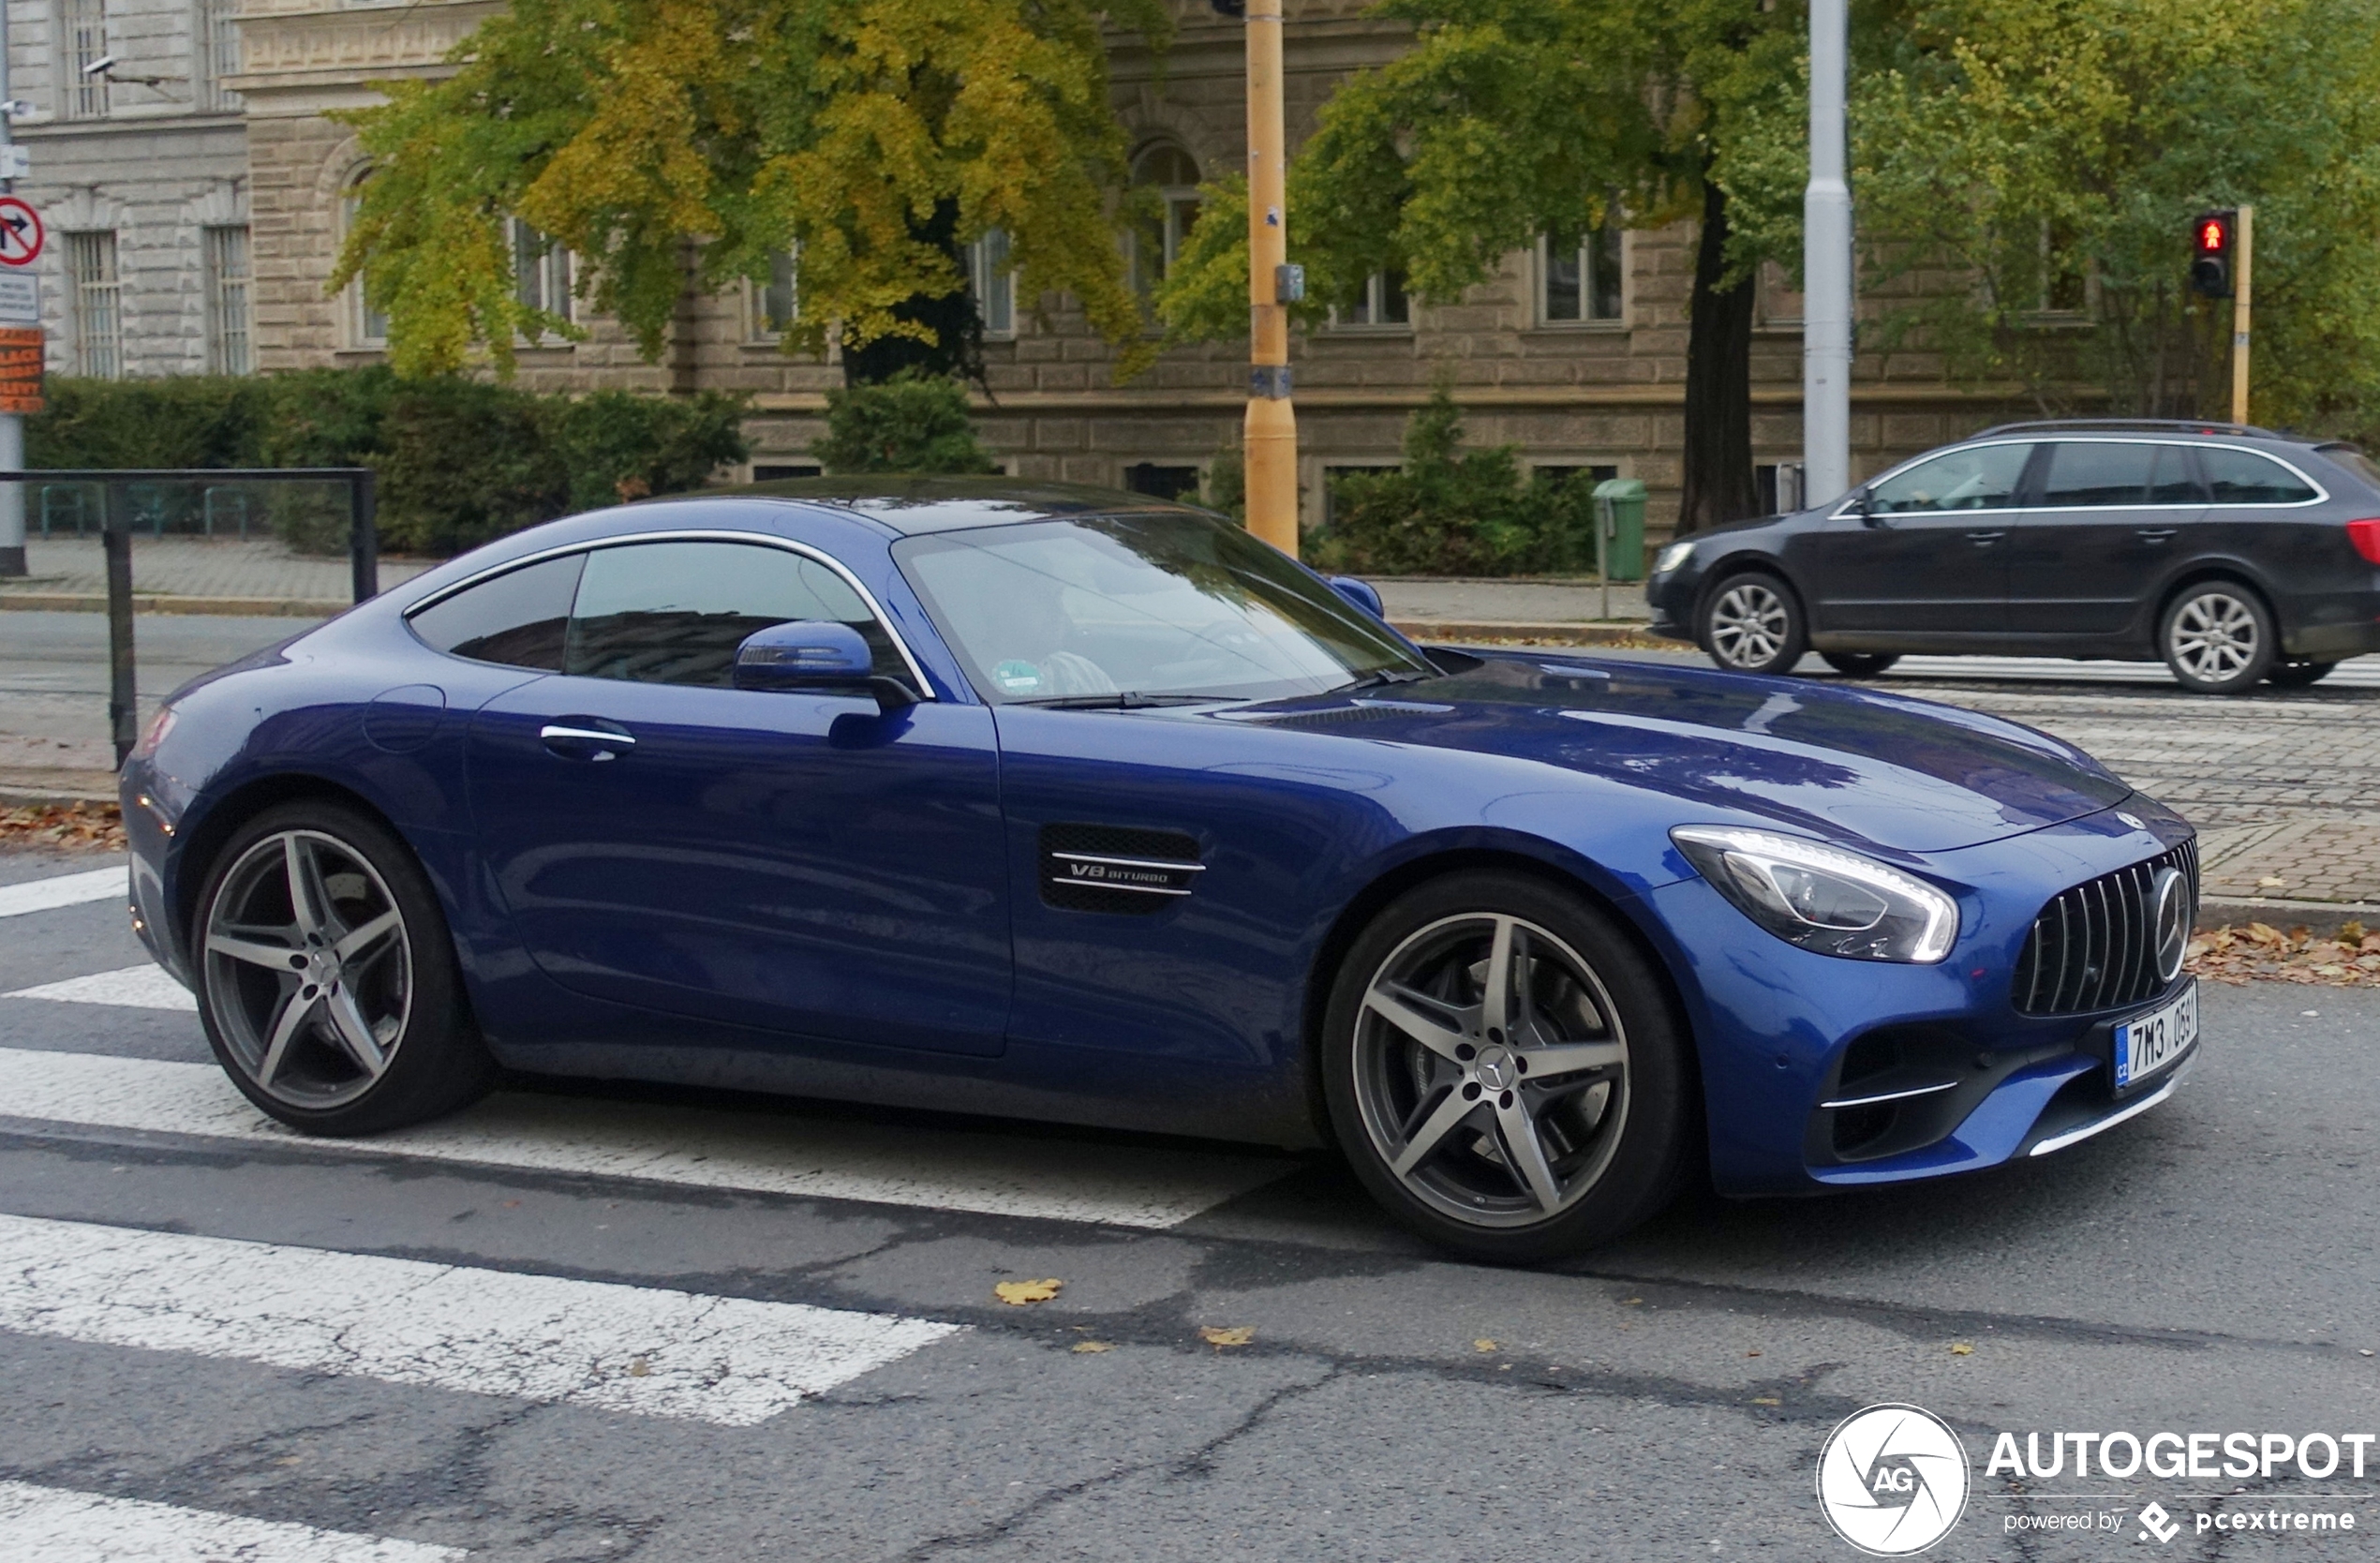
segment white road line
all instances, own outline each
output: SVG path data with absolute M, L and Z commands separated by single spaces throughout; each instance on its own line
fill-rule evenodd
M 379 1538 L 144 1501 L 0 1481 L 0 1535 L 5 1535 L 12 1556 L 47 1563 L 457 1563 L 469 1555 L 462 1549 Z
M 147 964 L 35 986 L 4 993 L 0 997 L 171 1010 L 196 1014 L 196 998 L 160 967 Z
M 118 867 L 14 884 L 0 886 L 0 918 L 112 899 L 129 901 L 128 870 Z
M 335 1155 L 360 1154 L 654 1181 L 678 1184 L 1163 1229 L 1288 1173 L 1297 1164 L 1279 1158 L 964 1131 L 946 1131 L 520 1094 L 499 1094 L 453 1118 L 362 1141 L 300 1137 L 260 1114 L 214 1065 L 0 1048 L 0 1115 L 135 1130 L 279 1142 Z
M 0 1329 L 92 1343 L 252 1362 L 280 1368 L 746 1427 L 953 1333 L 962 1327 L 930 1320 L 247 1242 L 0 1214 Z

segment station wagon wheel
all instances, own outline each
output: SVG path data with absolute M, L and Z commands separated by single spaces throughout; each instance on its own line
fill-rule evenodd
M 2168 607 L 2161 624 L 2160 649 L 2178 684 L 2195 692 L 2224 694 L 2245 692 L 2267 677 L 2278 657 L 2278 637 L 2270 613 L 2254 591 L 2229 582 L 2211 582 L 2186 588 Z
M 203 1021 L 219 1061 L 250 1101 L 294 1127 L 328 1134 L 364 1133 L 433 1116 L 483 1091 L 494 1070 L 468 1016 L 443 916 L 411 853 L 375 821 L 336 804 L 299 803 L 266 811 L 228 843 L 201 900 L 192 953 Z
M 1700 643 L 1718 664 L 1732 671 L 1771 675 L 1788 674 L 1807 651 L 1807 640 L 1802 607 L 1792 588 L 1777 577 L 1762 573 L 1742 573 L 1720 580 L 1706 596 L 1698 628 Z
M 1882 675 L 1900 660 L 1898 654 L 1839 652 L 1822 652 L 1822 659 L 1840 675 L 1854 677 L 1874 677 Z
M 1657 982 L 1618 930 L 1577 898 L 1521 875 L 1477 874 L 1436 883 L 1395 903 L 1357 944 L 1334 988 L 1325 1079 L 1336 1129 L 1358 1172 L 1392 1211 L 1432 1238 L 1484 1258 L 1523 1262 L 1569 1254 L 1625 1229 L 1665 1200 L 1673 1183 L 1683 1109 L 1676 1033 Z
M 2326 677 L 2339 666 L 2338 661 L 2293 660 L 2276 665 L 2268 676 L 2269 683 L 2280 688 L 2307 688 Z

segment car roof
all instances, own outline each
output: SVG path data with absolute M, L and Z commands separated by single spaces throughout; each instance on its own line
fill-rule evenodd
M 883 476 L 774 480 L 665 496 L 670 504 L 726 500 L 776 499 L 840 510 L 866 516 L 904 536 L 1092 514 L 1166 513 L 1212 515 L 1213 512 L 1148 495 L 1092 486 L 1000 477 L 918 477 Z

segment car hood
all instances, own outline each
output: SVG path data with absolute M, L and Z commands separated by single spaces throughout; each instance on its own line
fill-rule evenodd
M 2114 806 L 2132 790 L 2082 751 L 2037 730 L 1962 708 L 1875 692 L 1608 658 L 1497 655 L 1468 670 L 1417 683 L 1237 708 L 1229 718 L 1342 733 L 1350 738 L 1464 750 L 1533 761 L 1658 792 L 1716 811 L 1757 813 L 1796 831 L 1909 852 L 1944 852 L 2050 826 Z

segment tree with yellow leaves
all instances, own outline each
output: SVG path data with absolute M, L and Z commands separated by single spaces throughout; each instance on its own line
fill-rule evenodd
M 1110 109 L 1103 21 L 1165 44 L 1170 18 L 1158 0 L 516 0 L 457 47 L 449 78 L 394 84 L 386 103 L 351 114 L 374 168 L 331 287 L 361 277 L 365 297 L 390 318 L 391 359 L 403 375 L 455 371 L 483 350 L 502 374 L 512 371 L 515 338 L 581 332 L 516 289 L 513 217 L 578 257 L 580 295 L 631 330 L 647 357 L 659 355 L 684 290 L 767 277 L 774 255 L 798 253 L 800 311 L 784 335 L 788 350 L 817 351 L 837 330 L 848 357 L 887 341 L 949 350 L 951 325 L 971 320 L 962 247 L 990 230 L 1004 231 L 1021 292 L 1068 291 L 1133 370 L 1151 351 L 1116 240 L 1127 222 L 1123 135 Z

